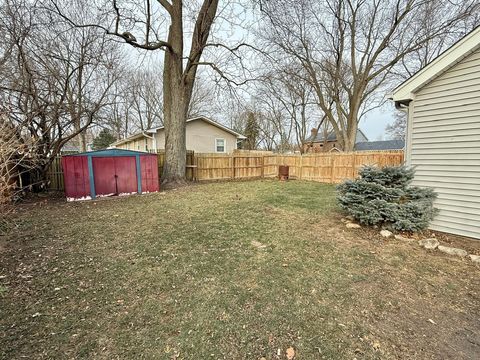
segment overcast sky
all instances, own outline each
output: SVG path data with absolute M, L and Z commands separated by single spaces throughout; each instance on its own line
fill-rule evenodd
M 392 103 L 388 102 L 381 108 L 373 110 L 366 115 L 365 118 L 360 121 L 359 127 L 365 134 L 370 141 L 381 140 L 385 140 L 389 138 L 385 133 L 385 127 L 393 121 L 393 116 L 395 109 Z

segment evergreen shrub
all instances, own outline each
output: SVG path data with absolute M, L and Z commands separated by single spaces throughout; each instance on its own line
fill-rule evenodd
M 337 186 L 337 198 L 341 208 L 358 222 L 365 225 L 381 225 L 386 228 L 401 231 L 419 231 L 425 229 L 436 214 L 436 210 L 433 206 L 433 202 L 437 195 L 432 189 L 419 187 L 410 185 L 415 173 L 414 169 L 402 165 L 379 168 L 380 167 L 366 166 L 360 170 L 360 177 L 354 180 L 348 180 Z

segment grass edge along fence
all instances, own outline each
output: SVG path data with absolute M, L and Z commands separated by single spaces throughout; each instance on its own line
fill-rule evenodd
M 337 153 L 291 154 L 277 154 L 266 152 L 248 152 L 244 151 L 231 154 L 205 153 L 196 153 L 187 150 L 187 159 L 186 174 L 187 180 L 194 181 L 223 180 L 259 178 L 270 178 L 278 176 L 278 166 L 283 165 L 289 166 L 290 178 L 328 183 L 339 183 L 346 179 L 352 179 L 358 176 L 359 169 L 365 165 L 389 166 L 402 164 L 404 160 L 404 151 L 380 151 Z M 48 174 L 49 184 L 49 190 L 64 191 L 63 174 L 61 166 L 60 155 L 53 162 Z M 161 177 L 165 156 L 164 150 L 150 151 L 158 155 L 159 178 Z

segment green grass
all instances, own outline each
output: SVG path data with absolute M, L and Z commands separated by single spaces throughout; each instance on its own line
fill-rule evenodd
M 6 239 L 7 251 L 2 256 L 3 285 L 0 289 L 1 309 L 0 355 L 6 359 L 25 357 L 34 358 L 261 359 L 285 358 L 285 350 L 290 346 L 296 350 L 296 359 L 340 359 L 357 357 L 363 359 L 396 357 L 402 343 L 413 343 L 411 339 L 383 331 L 377 317 L 392 313 L 390 300 L 397 306 L 400 286 L 414 298 L 421 287 L 422 297 L 437 296 L 426 284 L 444 280 L 445 273 L 427 273 L 425 279 L 417 279 L 425 267 L 434 267 L 427 258 L 422 266 L 407 250 L 385 245 L 375 232 L 367 230 L 347 231 L 340 221 L 333 186 L 308 182 L 257 181 L 205 184 L 166 193 L 75 203 L 54 202 L 28 207 L 17 232 Z M 454 320 L 456 312 L 464 312 L 478 305 L 477 301 L 453 298 L 451 291 L 438 291 L 448 302 L 447 315 Z M 401 309 L 406 312 L 427 306 L 424 298 Z M 464 290 L 472 285 L 466 277 L 461 279 Z M 253 240 L 266 246 L 260 249 L 251 244 Z M 372 346 L 376 341 L 381 341 L 381 349 Z M 406 319 L 400 314 L 393 312 L 395 318 Z M 469 270 L 461 267 L 451 272 Z

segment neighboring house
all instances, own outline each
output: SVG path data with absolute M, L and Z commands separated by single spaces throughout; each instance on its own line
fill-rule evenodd
M 376 141 L 358 142 L 355 146 L 355 151 L 382 151 L 399 150 L 403 150 L 405 146 L 405 140 L 387 140 L 385 141 Z
M 342 151 L 341 147 L 337 139 L 336 135 L 334 131 L 332 131 L 325 135 L 325 132 L 318 132 L 315 128 L 311 130 L 311 134 L 309 138 L 305 141 L 304 148 L 304 152 L 321 152 L 338 151 Z M 368 140 L 364 133 L 358 128 L 356 136 L 355 143 L 364 142 L 368 141 Z
M 440 211 L 431 225 L 432 229 L 472 237 L 480 239 L 480 26 L 470 33 L 405 82 L 395 89 L 391 97 L 397 107 L 408 112 L 406 152 L 406 163 L 416 167 L 416 173 L 413 185 L 432 187 L 439 194 L 434 206 Z
M 69 154 L 83 152 L 84 150 L 82 149 L 80 136 L 78 135 L 70 139 L 66 144 L 65 143 L 61 149 L 61 153 L 64 154 Z M 85 137 L 86 143 L 86 147 L 85 151 L 92 151 L 93 149 L 93 142 L 94 136 L 92 132 L 88 130 L 87 131 Z
M 229 153 L 238 148 L 238 143 L 246 138 L 246 137 L 225 126 L 205 117 L 197 117 L 186 121 L 186 149 L 201 153 Z M 149 129 L 113 143 L 110 147 L 130 150 L 147 151 L 154 149 L 164 149 L 165 141 L 165 131 L 163 126 Z

